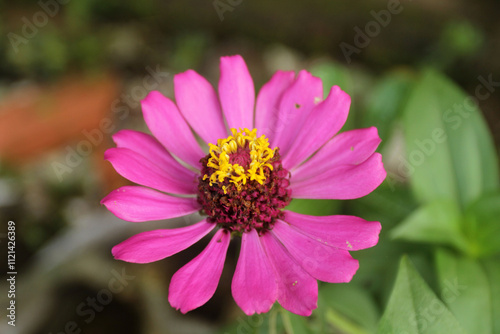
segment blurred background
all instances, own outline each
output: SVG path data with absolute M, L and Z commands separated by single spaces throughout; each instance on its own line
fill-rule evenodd
M 424 182 L 442 163 L 433 158 L 441 154 L 440 147 L 422 162 L 412 163 L 412 121 L 421 96 L 457 95 L 460 103 L 467 96 L 476 97 L 479 109 L 471 118 L 452 109 L 454 100 L 430 110 L 423 102 L 419 130 L 432 123 L 432 113 L 458 117 L 446 126 L 472 122 L 478 126 L 466 131 L 477 143 L 455 145 L 450 138 L 453 166 L 465 166 L 477 158 L 466 153 L 478 152 L 492 177 L 484 178 L 483 187 L 461 202 L 459 211 L 467 216 L 469 204 L 482 194 L 498 190 L 498 150 L 500 146 L 500 1 L 492 0 L 395 1 L 377 0 L 351 2 L 279 0 L 139 1 L 53 0 L 10 2 L 0 1 L 0 228 L 1 268 L 7 268 L 7 222 L 16 222 L 16 327 L 8 326 L 4 312 L 8 304 L 6 270 L 0 270 L 1 333 L 267 333 L 270 319 L 282 333 L 375 333 L 389 300 L 402 254 L 407 254 L 433 292 L 440 296 L 440 259 L 449 255 L 496 262 L 498 248 L 484 252 L 472 247 L 481 241 L 436 240 L 401 228 L 433 194 L 418 189 Z M 231 299 L 230 286 L 238 251 L 238 244 L 232 242 L 223 275 L 215 296 L 204 306 L 184 316 L 170 307 L 167 300 L 168 284 L 173 273 L 202 250 L 204 241 L 171 258 L 147 265 L 129 264 L 112 259 L 111 247 L 139 231 L 184 225 L 196 221 L 196 217 L 160 222 L 135 224 L 119 220 L 98 203 L 110 191 L 126 183 L 103 158 L 103 152 L 113 145 L 110 135 L 124 128 L 148 132 L 140 111 L 140 101 L 153 89 L 173 98 L 173 74 L 193 68 L 216 85 L 219 74 L 219 56 L 242 54 L 259 89 L 275 71 L 307 69 L 323 79 L 325 88 L 336 84 L 350 94 L 353 102 L 346 129 L 376 126 L 384 143 L 380 147 L 389 176 L 384 184 L 368 197 L 351 201 L 292 201 L 295 211 L 319 214 L 354 214 L 366 219 L 382 221 L 383 231 L 377 247 L 352 254 L 360 260 L 360 269 L 351 284 L 321 284 L 319 306 L 311 318 L 276 316 L 283 312 L 276 305 L 268 315 L 246 317 Z M 490 329 L 481 333 L 500 333 L 500 326 L 494 316 L 500 310 L 498 299 L 489 317 Z M 467 183 L 469 170 L 458 170 L 458 182 Z M 486 282 L 499 268 L 485 266 Z M 488 235 L 498 230 L 497 218 L 493 218 Z M 432 132 L 418 132 L 415 138 L 422 140 Z M 491 210 L 497 209 L 498 198 L 493 196 Z M 449 305 L 451 312 L 460 319 L 460 311 Z M 481 166 L 469 173 L 481 173 Z

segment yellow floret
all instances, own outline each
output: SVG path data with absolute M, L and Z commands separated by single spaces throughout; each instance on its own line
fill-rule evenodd
M 217 145 L 209 144 L 210 156 L 206 166 L 216 170 L 210 175 L 210 179 L 206 173 L 202 180 L 209 178 L 210 185 L 221 183 L 228 177 L 238 190 L 241 190 L 241 185 L 254 180 L 263 185 L 266 178 L 264 172 L 264 167 L 268 167 L 271 171 L 273 169 L 272 165 L 267 162 L 274 157 L 274 150 L 269 147 L 269 142 L 265 135 L 257 137 L 257 129 L 250 130 L 246 128 L 238 130 L 231 128 L 232 135 L 224 139 L 218 139 Z M 239 148 L 246 148 L 247 146 L 250 151 L 250 163 L 248 169 L 236 164 L 230 164 L 230 155 L 237 152 Z M 223 186 L 224 193 L 227 193 L 227 187 Z

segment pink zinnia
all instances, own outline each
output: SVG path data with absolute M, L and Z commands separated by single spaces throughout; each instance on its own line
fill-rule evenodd
M 171 305 L 184 313 L 205 304 L 214 294 L 222 272 L 230 239 L 241 236 L 241 249 L 232 282 L 232 294 L 239 307 L 248 315 L 269 311 L 276 300 L 290 312 L 308 316 L 317 306 L 318 280 L 334 283 L 349 282 L 360 265 L 348 252 L 375 246 L 382 225 L 352 216 L 310 216 L 282 210 L 294 198 L 327 199 L 353 199 L 367 195 L 380 185 L 386 176 L 380 154 L 374 152 L 381 141 L 375 127 L 337 133 L 346 122 L 351 98 L 337 86 L 332 87 L 327 98 L 323 99 L 322 81 L 306 71 L 300 71 L 296 78 L 294 72 L 279 71 L 263 86 L 255 100 L 254 83 L 241 56 L 221 57 L 218 95 L 209 82 L 191 69 L 174 77 L 176 104 L 158 92 L 151 92 L 142 102 L 144 118 L 153 135 L 124 129 L 113 136 L 117 146 L 106 151 L 105 158 L 110 161 L 118 173 L 141 186 L 125 186 L 110 193 L 102 202 L 116 217 L 133 222 L 167 219 L 199 212 L 206 218 L 194 225 L 178 228 L 157 230 L 140 233 L 112 248 L 114 258 L 133 263 L 146 263 L 160 260 L 188 248 L 212 231 L 216 231 L 208 245 L 198 256 L 175 273 L 171 280 L 168 299 Z M 210 146 L 208 155 L 200 146 L 193 131 Z

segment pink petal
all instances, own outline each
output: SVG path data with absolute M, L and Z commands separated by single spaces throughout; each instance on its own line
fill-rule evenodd
M 306 179 L 330 169 L 338 165 L 358 165 L 365 161 L 374 153 L 381 141 L 376 127 L 352 130 L 338 134 L 327 143 L 313 156 L 303 164 L 295 169 L 293 173 L 295 181 Z
M 221 105 L 229 128 L 244 128 L 253 129 L 253 123 L 255 96 L 254 84 L 245 62 L 241 56 L 237 55 L 235 56 L 221 57 L 220 64 L 220 70 L 219 93 Z
M 205 142 L 216 144 L 218 139 L 227 137 L 227 131 L 225 127 L 221 109 L 218 97 L 213 87 L 208 81 L 193 70 L 189 70 L 174 76 L 175 96 L 177 104 L 184 117 L 195 131 Z
M 296 228 L 302 233 L 320 242 L 330 246 L 350 251 L 353 251 L 372 247 L 377 244 L 379 235 L 381 228 L 381 223 L 374 221 L 367 221 L 359 217 L 343 215 L 325 216 L 313 216 L 305 215 L 289 211 L 285 211 L 285 221 Z
M 294 178 L 295 173 L 292 173 L 290 188 L 292 189 L 292 198 L 299 198 L 322 199 L 353 199 L 365 196 L 374 190 L 384 181 L 386 174 L 382 161 L 382 156 L 378 153 L 374 153 L 370 158 L 358 165 L 344 165 L 334 166 L 328 170 L 316 170 L 317 174 L 307 179 L 302 179 L 297 182 Z
M 272 136 L 271 147 L 279 147 L 281 156 L 285 157 L 292 143 L 295 139 L 308 116 L 316 104 L 323 99 L 323 88 L 321 79 L 314 77 L 308 72 L 303 70 L 299 72 L 298 77 L 284 93 L 280 103 L 274 130 Z
M 206 155 L 202 150 L 196 140 L 189 126 L 186 122 L 175 104 L 169 99 L 163 96 L 160 92 L 151 91 L 145 99 L 141 101 L 144 118 L 146 123 L 153 134 L 162 144 L 163 146 L 180 159 L 186 162 L 192 166 L 199 169 L 200 165 L 199 160 Z
M 173 229 L 162 229 L 144 232 L 137 234 L 115 246 L 112 250 L 113 256 L 117 259 L 133 263 L 147 263 L 157 261 L 163 259 L 179 252 L 189 247 L 198 241 L 210 232 L 216 225 L 205 220 L 190 226 Z
M 282 161 L 283 167 L 290 169 L 296 166 L 303 161 L 321 147 L 341 129 L 347 119 L 349 108 L 351 101 L 350 97 L 337 86 L 333 86 L 327 99 L 317 105 L 314 108 L 292 144 L 290 149 Z
M 230 240 L 230 234 L 221 228 L 214 236 L 206 248 L 195 258 L 176 272 L 172 278 L 169 289 L 169 295 L 168 299 L 172 307 L 179 309 L 183 314 L 206 303 L 214 294 L 218 284 L 223 268 L 227 250 Z
M 122 130 L 113 135 L 113 139 L 118 148 L 127 148 L 139 154 L 152 163 L 162 167 L 166 170 L 190 177 L 193 175 L 193 172 L 183 166 L 171 156 L 169 152 L 160 144 L 156 138 L 148 134 L 132 130 Z
M 118 173 L 129 180 L 136 183 L 166 192 L 180 194 L 195 194 L 198 190 L 194 173 L 185 169 L 183 174 L 177 171 L 169 171 L 165 165 L 161 167 L 150 161 L 140 154 L 127 148 L 111 148 L 106 151 L 104 155 L 105 159 L 110 161 L 113 166 Z
M 138 186 L 125 186 L 113 191 L 100 201 L 114 214 L 119 218 L 129 221 L 138 222 L 167 219 L 183 216 L 193 213 L 201 209 L 201 207 L 197 202 L 196 198 L 190 197 L 175 197 L 164 194 L 151 189 Z
M 255 313 L 264 313 L 270 310 L 277 297 L 278 288 L 272 266 L 261 244 L 260 237 L 254 229 L 247 233 L 243 233 L 240 253 L 232 283 L 232 293 L 235 301 L 238 305 L 247 315 L 251 315 Z
M 308 316 L 312 314 L 312 310 L 317 308 L 318 288 L 317 281 L 312 277 L 298 264 L 294 260 L 280 242 L 274 237 L 272 232 L 264 234 L 261 238 L 261 242 L 273 265 L 275 271 L 275 275 L 278 281 L 278 294 L 277 299 L 281 306 L 293 313 L 304 316 Z
M 319 280 L 332 283 L 340 283 L 349 282 L 359 267 L 358 261 L 352 258 L 348 251 L 331 247 L 327 245 L 301 233 L 296 229 L 283 221 L 277 220 L 272 231 L 272 232 L 285 247 L 293 258 L 313 277 Z
M 272 139 L 278 117 L 279 105 L 284 92 L 292 83 L 296 74 L 292 71 L 277 71 L 267 83 L 262 86 L 257 97 L 255 116 L 255 127 L 258 131 L 259 135 L 264 135 L 271 140 Z

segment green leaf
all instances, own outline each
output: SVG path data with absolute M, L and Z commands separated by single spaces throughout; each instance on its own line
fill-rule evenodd
M 447 251 L 439 250 L 436 256 L 436 265 L 442 300 L 444 301 L 464 329 L 471 333 L 477 333 L 488 334 L 492 333 L 492 321 L 490 289 L 485 271 L 481 268 L 480 264 L 471 259 L 456 256 Z
M 370 220 L 383 220 L 384 226 L 383 232 L 389 227 L 391 228 L 400 222 L 417 208 L 418 204 L 414 200 L 413 196 L 407 187 L 395 187 L 391 188 L 391 185 L 384 181 L 376 190 L 364 197 L 348 202 L 350 211 L 348 213 L 361 216 L 365 219 Z
M 408 216 L 400 225 L 393 229 L 391 234 L 393 238 L 419 242 L 425 242 L 449 245 L 454 247 L 459 250 L 466 251 L 468 247 L 466 238 L 462 235 L 460 226 L 461 214 L 459 209 L 456 203 L 450 200 L 438 200 L 421 207 Z
M 410 90 L 414 82 L 414 80 L 410 73 L 405 71 L 397 71 L 383 77 L 374 88 L 367 101 L 367 106 L 363 115 L 362 126 L 365 127 L 376 126 L 378 130 L 379 135 L 382 139 L 381 147 L 386 142 L 389 137 L 395 121 L 399 116 L 402 106 L 407 100 Z
M 383 316 L 379 324 L 378 333 L 383 334 L 429 334 L 433 333 L 440 334 L 446 333 L 461 334 L 465 333 L 461 326 L 447 308 L 435 295 L 418 273 L 406 255 L 401 260 L 399 269 L 394 288 Z
M 374 247 L 356 252 L 351 254 L 360 261 L 360 267 L 353 280 L 363 286 L 367 286 L 376 291 L 384 305 L 389 298 L 397 271 L 400 257 L 404 254 L 415 251 L 418 246 L 418 252 L 422 252 L 422 245 L 396 241 L 389 237 L 389 233 L 393 228 L 413 211 L 415 210 L 416 206 L 410 191 L 407 187 L 396 187 L 392 189 L 385 182 L 370 194 L 362 198 L 348 202 L 347 210 L 345 213 L 361 217 L 369 221 L 380 221 L 383 225 L 379 238 L 378 244 Z
M 490 287 L 491 305 L 491 309 L 492 329 L 493 333 L 500 333 L 500 258 L 486 260 L 482 262 L 488 281 Z
M 376 305 L 368 291 L 355 284 L 330 284 L 322 285 L 319 291 L 319 298 L 318 305 L 319 310 L 327 312 L 326 319 L 333 327 L 341 329 L 347 333 L 371 333 L 376 326 L 379 318 L 379 314 Z
M 498 187 L 499 181 L 498 163 L 492 139 L 479 109 L 471 105 L 472 97 L 468 97 L 453 83 L 438 73 L 431 71 L 426 71 L 423 76 L 415 86 L 410 96 L 404 112 L 404 125 L 407 153 L 407 158 L 402 167 L 411 178 L 411 185 L 418 200 L 425 203 L 444 198 L 455 200 L 463 209 L 480 195 Z
M 465 217 L 463 221 L 463 227 L 464 233 L 469 238 L 470 254 L 476 257 L 490 256 L 500 251 L 500 192 L 484 195 L 466 210 Z

